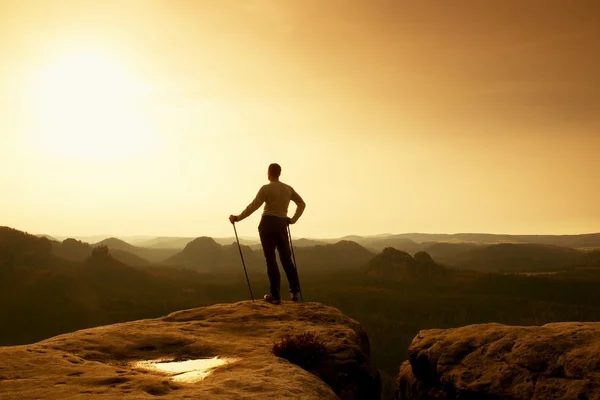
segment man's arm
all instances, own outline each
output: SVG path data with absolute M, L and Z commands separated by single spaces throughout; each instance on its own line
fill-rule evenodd
M 292 188 L 292 194 L 291 199 L 297 206 L 296 211 L 294 215 L 290 220 L 290 223 L 293 224 L 298 220 L 304 211 L 306 206 L 305 202 L 303 200 L 297 192 Z
M 260 188 L 255 198 L 246 208 L 243 212 L 236 217 L 236 221 L 241 221 L 249 216 L 259 208 L 265 202 L 267 186 L 265 185 Z

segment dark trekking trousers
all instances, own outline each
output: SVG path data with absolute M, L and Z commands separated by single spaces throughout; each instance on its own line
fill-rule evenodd
M 300 291 L 297 271 L 292 261 L 287 229 L 287 218 L 265 215 L 261 219 L 258 229 L 261 242 L 266 260 L 268 276 L 270 283 L 270 291 L 272 296 L 276 299 L 280 300 L 280 274 L 275 253 L 275 248 L 278 251 L 280 260 L 288 280 L 290 288 L 290 293 L 296 294 Z

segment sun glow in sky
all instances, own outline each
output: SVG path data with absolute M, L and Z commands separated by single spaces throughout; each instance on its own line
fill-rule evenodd
M 600 64 L 596 2 L 548 2 L 543 1 L 466 2 L 335 1 L 205 0 L 125 1 L 67 0 L 59 2 L 0 0 L 0 224 L 31 232 L 64 235 L 92 235 L 231 236 L 227 215 L 240 213 L 266 181 L 266 167 L 273 161 L 283 166 L 282 181 L 292 184 L 307 202 L 306 213 L 295 227 L 296 236 L 322 237 L 389 232 L 587 233 L 600 231 L 600 185 L 596 185 L 600 165 L 600 89 L 597 74 Z M 243 236 L 256 236 L 259 211 L 238 228 Z
M 31 92 L 33 117 L 36 123 L 33 143 L 38 146 L 37 152 L 67 159 L 88 160 L 105 163 L 126 157 L 133 158 L 140 152 L 147 150 L 155 134 L 147 117 L 138 110 L 143 88 L 136 82 L 133 75 L 124 70 L 118 61 L 102 54 L 86 50 L 75 50 L 62 56 L 49 65 L 42 67 L 32 83 Z

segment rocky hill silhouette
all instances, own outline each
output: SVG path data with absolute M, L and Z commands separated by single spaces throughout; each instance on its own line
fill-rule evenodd
M 198 237 L 155 237 L 132 243 L 139 247 L 149 248 L 168 249 L 182 250 L 188 244 Z M 236 240 L 235 237 L 214 237 L 213 239 L 218 243 L 222 245 L 226 245 L 230 244 Z M 240 236 L 239 239 L 241 244 L 254 246 L 260 242 L 258 239 L 248 239 Z
M 424 246 L 412 240 L 401 235 L 383 235 L 369 236 L 350 235 L 337 239 L 329 239 L 328 242 L 333 243 L 341 241 L 351 241 L 357 243 L 363 247 L 374 253 L 377 253 L 388 247 L 392 247 L 410 254 L 413 254 L 424 249 Z
M 295 254 L 298 265 L 303 271 L 310 272 L 326 270 L 329 271 L 358 269 L 364 266 L 375 254 L 357 243 L 352 241 L 344 240 L 332 244 L 300 247 L 295 249 Z
M 179 250 L 171 248 L 160 248 L 156 247 L 150 248 L 135 246 L 117 238 L 112 237 L 102 240 L 94 245 L 106 245 L 113 253 L 115 250 L 127 252 L 136 256 L 142 259 L 148 260 L 150 262 L 154 263 L 163 261 L 175 254 Z
M 239 271 L 241 267 L 241 261 L 237 244 L 223 245 L 216 242 L 213 238 L 204 236 L 195 239 L 186 245 L 186 247 L 181 251 L 164 261 L 164 265 L 174 265 L 196 270 L 201 270 L 224 274 Z M 246 264 L 251 270 L 255 270 L 264 264 L 261 254 L 252 250 L 249 246 L 241 245 L 243 254 Z
M 448 277 L 451 273 L 451 271 L 435 262 L 427 252 L 417 252 L 414 257 L 407 253 L 393 248 L 387 248 L 367 263 L 365 270 L 367 275 L 375 276 L 388 279 L 408 281 L 421 280 L 436 281 Z
M 124 247 L 114 246 L 117 248 L 112 248 L 105 244 L 92 245 L 75 239 L 69 238 L 71 239 L 66 239 L 62 242 L 52 241 L 52 250 L 54 254 L 69 261 L 80 262 L 85 260 L 90 257 L 95 247 L 105 246 L 111 250 L 111 254 L 114 259 L 124 264 L 132 266 L 145 266 L 150 264 L 149 261 L 126 250 L 123 250 Z
M 63 335 L 25 346 L 0 347 L 2 390 L 0 397 L 13 400 L 46 399 L 62 399 L 80 396 L 87 399 L 136 399 L 149 397 L 230 399 L 234 398 L 379 400 L 381 391 L 379 373 L 370 360 L 369 339 L 360 325 L 334 308 L 317 303 L 291 303 L 275 306 L 262 302 L 247 301 L 179 311 L 161 318 L 104 326 Z M 184 361 L 214 357 L 229 358 L 234 362 L 214 369 L 203 380 L 191 383 L 177 380 L 175 375 L 142 369 L 136 362 L 150 360 Z M 274 354 L 273 346 L 286 338 L 300 337 L 307 332 L 313 335 L 325 351 L 306 369 Z
M 375 254 L 356 243 L 349 241 L 341 241 L 337 243 L 311 246 L 294 247 L 294 253 L 299 266 L 303 272 L 326 271 L 332 271 L 342 269 L 350 269 L 362 267 Z M 193 269 L 224 273 L 232 271 L 237 272 L 242 267 L 237 242 L 229 245 L 221 245 L 209 237 L 200 237 L 189 243 L 182 251 L 166 260 L 164 264 L 182 266 Z M 256 250 L 249 246 L 241 245 L 243 257 L 248 268 L 253 271 L 264 271 L 265 265 L 264 256 L 262 250 Z
M 43 268 L 59 266 L 63 264 L 65 260 L 62 260 L 53 253 L 53 247 L 52 242 L 45 237 L 41 237 L 7 227 L 3 226 L 0 229 L 0 269 L 5 271 L 13 270 L 22 265 L 26 265 L 38 268 Z
M 210 279 L 209 275 L 172 268 L 167 271 L 160 267 L 144 266 L 135 269 L 119 259 L 123 252 L 109 250 L 106 246 L 91 246 L 73 239 L 52 243 L 48 239 L 5 227 L 0 227 L 0 303 L 5 305 L 0 311 L 0 344 L 23 343 L 71 330 L 117 321 L 123 321 L 142 314 L 152 314 L 162 309 L 166 311 L 191 303 L 196 294 L 187 288 L 203 284 Z M 62 257 L 62 250 L 73 256 L 71 260 Z M 170 298 L 165 303 L 157 294 Z

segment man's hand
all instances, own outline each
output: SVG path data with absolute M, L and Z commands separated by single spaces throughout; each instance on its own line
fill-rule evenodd
M 233 215 L 230 215 L 229 218 L 230 223 L 234 224 L 237 220 L 237 216 Z
M 291 218 L 288 217 L 286 220 L 287 220 L 287 225 L 290 225 L 294 223 Z

